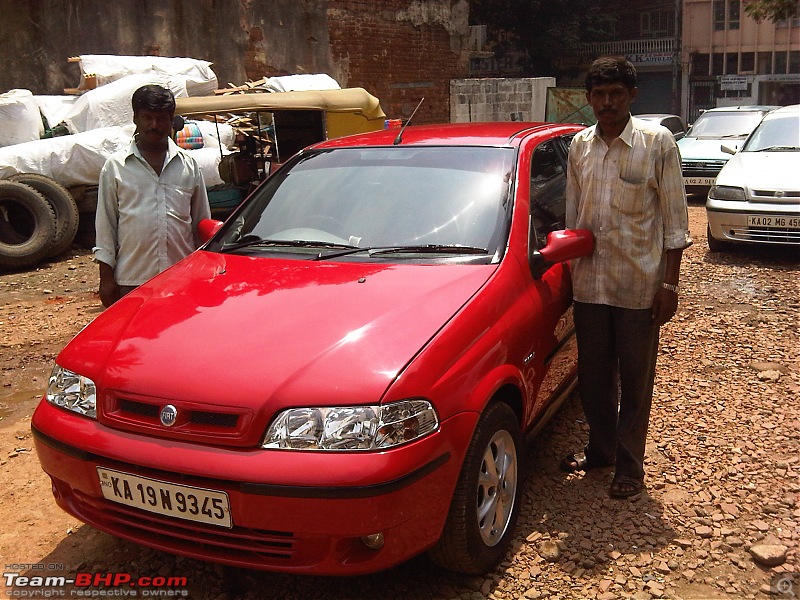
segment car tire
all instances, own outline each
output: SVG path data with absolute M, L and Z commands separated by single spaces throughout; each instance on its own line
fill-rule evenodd
M 464 461 L 441 537 L 429 553 L 431 560 L 442 568 L 466 574 L 483 574 L 494 568 L 503 558 L 511 542 L 519 513 L 519 477 L 522 472 L 522 440 L 517 417 L 507 404 L 493 401 L 486 409 L 478 423 Z
M 52 207 L 42 194 L 22 183 L 4 180 L 0 182 L 0 269 L 21 269 L 37 263 L 46 257 L 52 245 L 56 229 L 56 218 Z
M 10 180 L 28 185 L 43 195 L 52 207 L 56 218 L 56 229 L 53 242 L 47 254 L 49 258 L 59 256 L 65 252 L 71 247 L 78 229 L 79 219 L 78 207 L 71 193 L 64 187 L 51 178 L 35 173 L 21 173 L 10 176 Z
M 710 252 L 721 252 L 727 249 L 729 245 L 725 242 L 719 240 L 713 237 L 709 226 L 707 224 L 707 244 Z

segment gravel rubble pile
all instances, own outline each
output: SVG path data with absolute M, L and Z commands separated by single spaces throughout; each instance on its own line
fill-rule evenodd
M 787 598 L 800 594 L 800 257 L 796 252 L 756 248 L 709 255 L 705 240 L 705 216 L 702 206 L 689 206 L 695 243 L 684 255 L 679 313 L 663 330 L 646 462 L 646 492 L 629 500 L 611 500 L 607 493 L 613 473 L 611 469 L 566 475 L 557 469 L 560 458 L 581 448 L 588 432 L 576 397 L 571 400 L 527 450 L 521 515 L 512 549 L 497 570 L 482 577 L 466 577 L 436 569 L 422 556 L 385 573 L 355 578 L 303 577 L 222 567 L 145 549 L 81 526 L 59 545 L 63 552 L 79 545 L 87 554 L 77 569 L 101 572 L 123 570 L 134 575 L 187 576 L 189 597 L 203 600 L 264 599 L 416 599 L 469 600 L 648 599 Z M 86 294 L 92 273 L 75 287 L 75 294 Z M 41 490 L 42 502 L 53 502 L 47 489 Z M 58 548 L 46 560 L 58 561 Z

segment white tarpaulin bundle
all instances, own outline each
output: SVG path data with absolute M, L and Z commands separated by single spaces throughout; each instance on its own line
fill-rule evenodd
M 38 106 L 30 90 L 15 89 L 0 95 L 0 146 L 9 146 L 39 139 L 44 132 L 44 128 Z
M 70 111 L 79 97 L 72 95 L 35 95 L 34 98 L 42 114 L 47 120 L 48 125 L 52 128 L 61 123 Z
M 97 185 L 100 171 L 108 156 L 129 145 L 134 131 L 134 124 L 123 127 L 107 127 L 76 134 L 32 141 L 10 147 L 0 148 L 0 179 L 19 173 L 37 173 L 51 178 L 67 187 L 82 185 Z M 220 148 L 216 136 L 216 125 L 208 123 L 201 127 L 205 147 L 198 150 L 187 150 L 198 162 L 203 170 L 203 176 L 207 187 L 221 184 L 218 169 L 221 158 Z M 233 129 L 227 125 L 219 124 L 220 137 L 227 141 L 233 139 Z M 229 154 L 227 148 L 223 145 L 222 154 Z
M 0 148 L 0 178 L 5 178 L 16 173 L 37 173 L 51 178 L 67 187 L 79 185 L 97 185 L 100 171 L 107 157 L 114 152 L 128 145 L 135 127 L 131 124 L 127 127 L 109 127 L 83 133 L 27 142 L 10 147 Z
M 150 84 L 158 84 L 169 88 L 177 98 L 187 96 L 183 80 L 178 77 L 152 73 L 129 75 L 100 87 L 87 91 L 78 98 L 63 119 L 71 133 L 85 132 L 94 129 L 113 126 L 124 126 L 133 122 L 133 113 L 131 105 L 131 97 L 139 87 Z
M 176 57 L 97 55 L 82 55 L 78 57 L 82 75 L 95 74 L 98 86 L 106 85 L 123 77 L 135 74 L 159 74 L 163 77 L 174 78 L 179 78 L 185 82 L 185 91 L 183 95 L 194 96 L 213 95 L 218 86 L 217 78 L 212 69 L 210 62 L 190 58 Z
M 267 86 L 279 92 L 318 90 L 323 90 L 342 89 L 337 81 L 326 74 L 298 74 L 294 75 L 265 78 L 265 82 Z

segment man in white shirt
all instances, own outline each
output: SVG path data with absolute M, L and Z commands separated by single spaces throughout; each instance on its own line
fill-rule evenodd
M 631 117 L 630 106 L 637 94 L 635 68 L 622 57 L 602 57 L 593 63 L 586 77 L 586 96 L 598 123 L 576 134 L 569 150 L 566 226 L 591 230 L 596 238 L 593 255 L 573 261 L 574 315 L 578 346 L 578 389 L 589 427 L 589 440 L 583 453 L 568 456 L 561 462 L 561 469 L 570 472 L 615 465 L 615 474 L 608 494 L 615 498 L 626 498 L 643 491 L 643 465 L 655 372 L 659 328 L 673 317 L 677 309 L 679 269 L 683 250 L 690 245 L 687 207 L 678 152 L 673 136 L 666 128 Z
M 171 138 L 175 106 L 174 96 L 170 90 L 158 85 L 146 85 L 135 91 L 132 97 L 133 119 L 137 129 L 129 147 L 110 156 L 102 169 L 99 182 L 94 255 L 99 265 L 100 277 L 99 294 L 104 307 L 108 307 L 133 289 L 185 257 L 200 245 L 196 227 L 202 219 L 210 217 L 209 203 L 200 167 L 195 160 L 176 145 Z

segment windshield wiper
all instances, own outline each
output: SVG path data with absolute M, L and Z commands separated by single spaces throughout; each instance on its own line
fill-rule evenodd
M 800 147 L 794 146 L 779 146 L 771 146 L 763 148 L 756 150 L 756 152 L 773 151 L 796 151 L 800 150 Z
M 719 139 L 742 138 L 743 138 L 747 136 L 749 134 L 745 133 L 740 133 L 738 134 L 730 134 L 719 136 Z
M 265 247 L 290 247 L 313 248 L 335 248 L 360 249 L 350 245 L 331 242 L 304 240 L 286 240 L 264 239 L 254 235 L 247 235 L 237 242 L 223 245 L 220 251 L 223 252 L 232 251 L 244 248 L 260 246 Z
M 429 244 L 427 245 L 422 245 L 400 246 L 376 249 L 371 254 L 411 253 L 436 253 L 459 254 L 489 254 L 487 249 L 469 246 L 457 245 L 447 245 Z
M 434 254 L 438 253 L 455 254 L 488 254 L 488 250 L 476 247 L 459 245 L 439 245 L 430 244 L 426 245 L 396 246 L 353 248 L 325 254 L 321 253 L 316 260 L 323 260 L 365 252 L 369 252 L 370 256 L 376 255 L 398 253 L 430 253 Z

